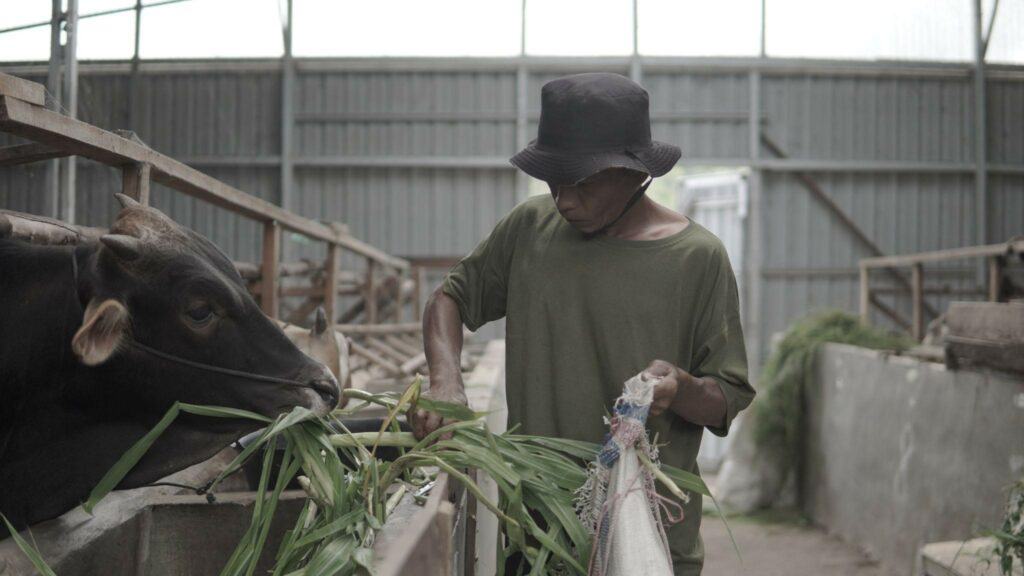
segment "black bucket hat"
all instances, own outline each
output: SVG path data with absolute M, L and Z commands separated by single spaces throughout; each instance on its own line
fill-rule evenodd
M 552 184 L 574 184 L 607 168 L 626 168 L 639 171 L 654 177 L 662 176 L 670 170 L 681 157 L 679 147 L 651 140 L 648 92 L 640 85 L 621 75 L 610 73 L 584 73 L 559 78 L 544 84 L 541 94 L 541 114 L 537 138 L 510 159 L 511 163 L 531 176 Z

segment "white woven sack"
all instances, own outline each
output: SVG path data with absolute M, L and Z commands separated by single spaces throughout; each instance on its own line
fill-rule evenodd
M 673 576 L 666 534 L 663 527 L 652 475 L 639 461 L 638 449 L 656 462 L 656 451 L 650 444 L 644 427 L 657 380 L 649 381 L 638 375 L 626 382 L 622 396 L 617 400 L 609 434 L 596 462 L 592 465 L 588 479 L 577 495 L 577 512 L 594 537 L 594 545 L 588 573 L 593 576 L 625 576 L 630 575 Z

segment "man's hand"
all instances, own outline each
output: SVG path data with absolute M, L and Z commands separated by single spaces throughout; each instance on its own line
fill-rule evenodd
M 671 407 L 681 389 L 692 388 L 694 377 L 683 370 L 663 360 L 655 360 L 642 372 L 647 379 L 661 379 L 654 387 L 654 394 L 650 410 L 651 416 L 658 416 Z
M 653 360 L 643 373 L 648 379 L 660 378 L 654 389 L 654 395 L 650 411 L 651 416 L 657 416 L 669 409 L 677 415 L 694 424 L 721 428 L 727 424 L 727 403 L 720 384 L 712 377 L 697 377 L 670 363 L 660 360 Z
M 439 414 L 420 408 L 414 404 L 407 413 L 407 418 L 414 434 L 417 439 L 421 439 L 438 429 L 454 422 L 454 420 L 444 418 Z M 460 374 L 454 382 L 442 384 L 440 380 L 431 382 L 431 387 L 420 396 L 431 400 L 466 405 L 468 404 Z M 442 439 L 450 438 L 450 434 L 442 437 Z

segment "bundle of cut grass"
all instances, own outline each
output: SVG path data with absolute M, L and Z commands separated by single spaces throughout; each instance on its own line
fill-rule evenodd
M 766 449 L 780 449 L 786 464 L 794 463 L 799 445 L 799 435 L 803 425 L 802 399 L 805 383 L 809 377 L 817 350 L 823 343 L 845 343 L 872 349 L 905 350 L 913 343 L 906 338 L 864 325 L 858 318 L 842 311 L 826 311 L 803 319 L 792 326 L 767 361 L 762 371 L 758 398 L 754 404 L 756 438 L 758 445 Z
M 252 575 L 263 552 L 283 487 L 297 474 L 308 497 L 292 529 L 288 531 L 275 555 L 273 576 L 372 573 L 372 547 L 375 535 L 396 503 L 408 489 L 430 482 L 432 470 L 443 471 L 459 482 L 499 518 L 505 544 L 497 566 L 503 566 L 505 557 L 520 553 L 533 574 L 585 574 L 591 545 L 590 536 L 574 512 L 573 495 L 586 478 L 586 464 L 594 459 L 599 446 L 590 443 L 508 433 L 492 434 L 474 412 L 463 406 L 435 402 L 419 397 L 420 381 L 416 380 L 402 395 L 373 395 L 357 390 L 344 391 L 357 404 L 336 414 L 350 414 L 370 403 L 386 406 L 389 412 L 379 432 L 350 433 L 340 420 L 324 420 L 300 407 L 272 421 L 259 415 L 226 408 L 175 405 L 158 425 L 126 453 L 97 486 L 84 506 L 89 511 L 124 477 L 180 411 L 213 417 L 252 418 L 268 423 L 259 440 L 248 445 L 208 488 L 211 492 L 221 480 L 237 470 L 263 446 L 283 436 L 285 445 L 274 483 L 270 482 L 274 450 L 264 450 L 262 472 L 250 526 L 220 573 L 225 576 Z M 414 403 L 457 421 L 420 440 L 399 430 L 395 417 Z M 675 495 L 682 489 L 710 495 L 699 476 L 665 466 L 655 474 Z M 495 480 L 501 493 L 498 502 L 490 500 L 464 470 L 479 469 Z M 397 447 L 401 455 L 389 463 L 376 458 L 377 447 Z

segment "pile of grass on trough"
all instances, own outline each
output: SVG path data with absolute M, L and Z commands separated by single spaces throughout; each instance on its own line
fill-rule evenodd
M 297 472 L 308 497 L 292 529 L 288 531 L 275 555 L 273 576 L 372 573 L 372 547 L 375 535 L 405 492 L 429 481 L 433 471 L 445 471 L 499 517 L 505 545 L 497 565 L 503 570 L 505 557 L 518 552 L 526 558 L 531 574 L 585 574 L 592 540 L 576 515 L 573 504 L 574 491 L 585 482 L 586 464 L 593 461 L 599 446 L 591 443 L 508 433 L 492 434 L 477 414 L 464 406 L 435 402 L 419 397 L 419 378 L 401 395 L 372 395 L 355 389 L 344 392 L 358 404 L 334 415 L 347 415 L 372 402 L 390 410 L 380 432 L 351 434 L 337 420 L 327 421 L 300 407 L 272 421 L 257 414 L 225 408 L 175 405 L 157 426 L 128 451 L 103 478 L 83 507 L 89 511 L 120 482 L 180 411 L 213 417 L 252 418 L 268 424 L 258 441 L 249 445 L 210 486 L 213 491 L 219 481 L 238 469 L 263 446 L 280 436 L 287 440 L 274 487 L 270 490 L 273 450 L 265 450 L 261 478 L 250 526 L 221 572 L 223 576 L 252 575 L 262 554 L 282 489 Z M 400 432 L 395 418 L 413 403 L 458 421 L 418 441 L 409 433 Z M 700 477 L 666 466 L 654 472 L 672 493 L 682 495 L 680 489 L 710 495 Z M 500 494 L 499 502 L 490 501 L 464 471 L 468 468 L 480 469 L 496 481 Z M 380 446 L 398 447 L 401 455 L 390 463 L 374 457 Z M 44 574 L 38 554 L 20 539 L 19 543 Z M 545 530 L 534 519 L 542 517 Z
M 762 371 L 757 400 L 754 404 L 755 416 L 755 436 L 759 446 L 780 450 L 788 463 L 794 462 L 799 448 L 799 435 L 803 425 L 803 395 L 806 382 L 811 375 L 816 352 L 823 343 L 843 343 L 874 349 L 901 351 L 913 344 L 908 338 L 866 326 L 856 317 L 841 311 L 827 311 L 804 318 L 789 329 L 775 351 L 771 354 Z

